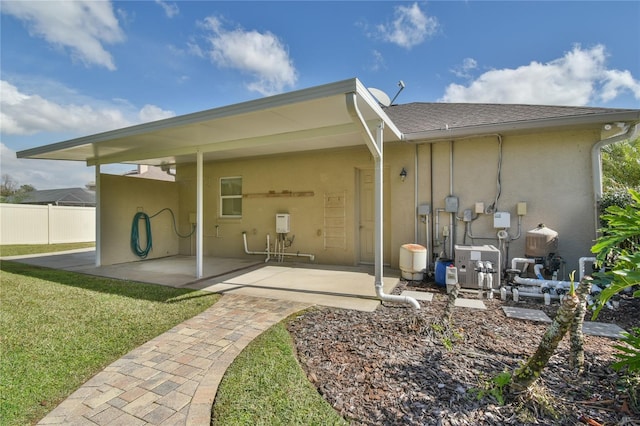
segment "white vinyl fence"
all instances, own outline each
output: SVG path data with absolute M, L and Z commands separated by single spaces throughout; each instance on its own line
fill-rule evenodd
M 95 242 L 95 207 L 82 207 L 43 205 L 9 204 L 0 203 L 0 244 L 49 244 L 83 242 Z

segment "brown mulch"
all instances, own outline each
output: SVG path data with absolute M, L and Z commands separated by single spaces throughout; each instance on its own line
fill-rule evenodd
M 455 425 L 579 425 L 640 425 L 638 393 L 639 379 L 629 383 L 629 377 L 610 368 L 615 358 L 612 338 L 585 336 L 585 368 L 582 374 L 569 370 L 567 363 L 569 343 L 567 335 L 530 393 L 510 396 L 497 382 L 499 373 L 511 372 L 534 352 L 548 324 L 506 317 L 501 307 L 505 305 L 541 309 L 553 318 L 559 302 L 547 306 L 535 300 L 515 303 L 498 299 L 484 300 L 487 310 L 455 307 L 453 311 L 453 328 L 442 328 L 442 318 L 447 302 L 445 290 L 430 284 L 412 286 L 402 281 L 393 293 L 405 290 L 436 292 L 432 302 L 420 302 L 422 309 L 418 311 L 404 305 L 385 302 L 374 313 L 330 308 L 318 308 L 307 311 L 289 324 L 301 365 L 320 393 L 350 424 Z M 602 310 L 598 321 L 615 323 L 626 330 L 640 326 L 640 299 L 622 297 L 618 310 Z

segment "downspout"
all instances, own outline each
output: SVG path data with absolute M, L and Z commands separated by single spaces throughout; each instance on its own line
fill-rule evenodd
M 592 160 L 593 189 L 594 191 L 594 212 L 596 237 L 599 233 L 599 209 L 603 191 L 602 186 L 602 173 L 601 148 L 608 145 L 626 140 L 632 141 L 637 136 L 639 123 L 632 125 L 626 125 L 626 130 L 622 133 L 600 141 L 593 145 L 591 154 Z
M 419 244 L 419 226 L 418 205 L 419 195 L 418 191 L 419 177 L 419 171 L 418 164 L 419 166 L 418 155 L 418 146 L 416 143 L 415 147 L 414 158 L 414 211 L 414 241 Z
M 389 295 L 384 293 L 382 268 L 383 260 L 383 167 L 383 138 L 384 122 L 381 120 L 378 125 L 375 140 L 364 120 L 357 106 L 357 95 L 354 91 L 346 94 L 346 103 L 347 109 L 352 118 L 353 122 L 360 128 L 365 138 L 365 142 L 374 159 L 375 165 L 375 226 L 375 289 L 377 297 L 382 301 L 398 302 L 402 303 L 409 304 L 416 309 L 420 309 L 419 303 L 413 298 L 405 296 Z

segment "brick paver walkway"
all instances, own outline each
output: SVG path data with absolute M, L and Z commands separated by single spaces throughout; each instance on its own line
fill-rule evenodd
M 216 304 L 204 312 L 139 347 L 115 362 L 88 381 L 38 423 L 44 425 L 210 425 L 211 410 L 218 386 L 226 369 L 247 344 L 265 330 L 289 315 L 310 306 L 305 304 L 279 300 L 235 295 L 224 295 Z

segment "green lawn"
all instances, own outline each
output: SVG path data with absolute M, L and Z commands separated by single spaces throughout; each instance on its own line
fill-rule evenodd
M 54 252 L 83 248 L 96 247 L 94 242 L 89 243 L 75 243 L 53 244 L 28 244 L 12 245 L 0 245 L 0 256 L 8 256 L 23 255 L 43 253 Z
M 83 383 L 106 366 L 134 348 L 211 306 L 220 297 L 216 294 L 88 276 L 5 261 L 0 264 L 0 425 L 23 425 L 37 421 Z
M 321 396 L 307 378 L 296 359 L 291 338 L 283 322 L 272 327 L 249 344 L 228 369 L 219 387 L 215 402 L 212 416 L 213 424 L 232 425 L 343 425 L 348 424 Z

